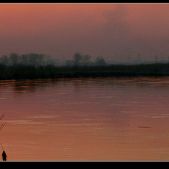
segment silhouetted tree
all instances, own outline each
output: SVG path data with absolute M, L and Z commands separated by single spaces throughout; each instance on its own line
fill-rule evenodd
M 99 56 L 100 57 L 97 57 L 95 61 L 95 65 L 100 66 L 105 66 L 106 64 L 106 62 L 104 58 Z
M 9 56 L 9 64 L 15 66 L 13 65 L 17 65 L 19 62 L 19 55 L 15 53 L 11 53 Z
M 75 53 L 73 60 L 74 67 L 75 66 L 86 66 L 91 65 L 91 56 L 89 55 L 84 55 L 79 53 Z M 70 65 L 73 63 L 69 60 L 68 62 L 67 60 L 67 64 Z
M 81 61 L 82 57 L 83 56 L 79 53 L 75 53 L 73 61 L 74 62 L 74 66 L 80 66 Z
M 8 63 L 8 56 L 4 55 L 0 57 L 0 64 L 7 65 Z
M 91 56 L 89 55 L 83 55 L 82 58 L 81 64 L 84 66 L 89 66 L 91 63 Z

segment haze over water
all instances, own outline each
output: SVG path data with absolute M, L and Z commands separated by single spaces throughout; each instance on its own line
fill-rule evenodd
M 82 78 L 68 79 L 46 80 L 8 81 L 0 81 L 0 100 L 1 114 L 5 114 L 3 121 L 6 121 L 6 126 L 0 132 L 0 142 L 7 152 L 10 161 L 39 161 L 43 160 L 48 161 L 74 160 L 72 161 L 85 160 L 110 160 L 114 161 L 119 160 L 169 160 L 169 108 L 168 104 L 169 94 L 169 78 L 165 78 Z

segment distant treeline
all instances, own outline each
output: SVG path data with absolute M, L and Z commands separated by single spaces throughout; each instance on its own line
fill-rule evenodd
M 26 54 L 21 54 L 11 53 L 13 54 L 5 55 L 1 56 L 0 59 L 0 64 L 2 65 L 13 66 L 20 65 L 33 66 L 38 67 L 36 66 L 56 65 L 54 66 L 58 65 L 58 64 L 55 57 L 55 59 L 50 57 L 43 54 L 32 53 Z M 106 62 L 104 58 L 100 56 L 96 57 L 96 58 L 94 61 L 90 55 L 84 55 L 79 53 L 75 53 L 72 59 L 70 60 L 66 60 L 64 64 L 61 66 L 65 65 L 63 66 L 89 66 L 102 65 L 106 65 Z
M 106 77 L 117 76 L 115 77 L 124 76 L 169 76 L 169 63 L 156 63 L 148 64 L 126 65 L 108 64 L 103 57 L 98 57 L 93 61 L 89 55 L 82 55 L 77 53 L 73 56 L 72 60 L 67 60 L 64 65 L 57 65 L 56 61 L 42 54 L 35 54 L 25 54 L 21 55 L 15 54 L 11 54 L 8 56 L 2 56 L 0 59 L 0 79 L 29 79 L 46 78 L 69 77 Z
M 14 53 L 13 53 L 9 55 L 4 55 L 0 57 L 0 65 L 7 66 L 35 66 L 33 67 L 42 66 L 51 65 L 55 65 L 55 60 L 48 56 L 46 56 L 42 54 L 31 53 L 29 54 L 21 54 L 21 55 Z

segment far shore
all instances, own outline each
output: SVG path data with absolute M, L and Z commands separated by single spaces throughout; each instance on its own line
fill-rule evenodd
M 115 65 L 93 66 L 56 66 L 52 65 L 40 66 L 18 65 L 6 66 L 8 65 L 0 65 L 0 80 L 23 79 L 42 79 L 51 78 L 49 79 L 58 78 L 64 78 L 95 77 L 139 77 L 143 76 L 148 77 L 156 77 L 169 76 L 169 63 L 156 63 L 152 64 L 148 64 L 126 65 Z

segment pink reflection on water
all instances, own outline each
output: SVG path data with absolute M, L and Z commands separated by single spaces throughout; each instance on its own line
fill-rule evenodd
M 20 90 L 25 92 L 18 92 L 14 81 L 3 82 L 0 86 L 1 97 L 6 99 L 0 100 L 1 111 L 6 113 L 5 119 L 7 126 L 0 133 L 1 141 L 7 152 L 10 160 L 33 160 L 37 161 L 42 160 L 133 160 L 169 160 L 169 145 L 168 147 L 169 137 L 168 131 L 169 125 L 168 101 L 169 95 L 168 78 L 154 79 L 117 79 L 105 78 L 101 79 L 97 79 L 82 79 L 50 81 L 44 80 L 38 81 L 20 82 Z M 30 84 L 34 86 L 34 90 L 27 90 Z M 27 85 L 27 87 L 22 87 L 22 85 Z

